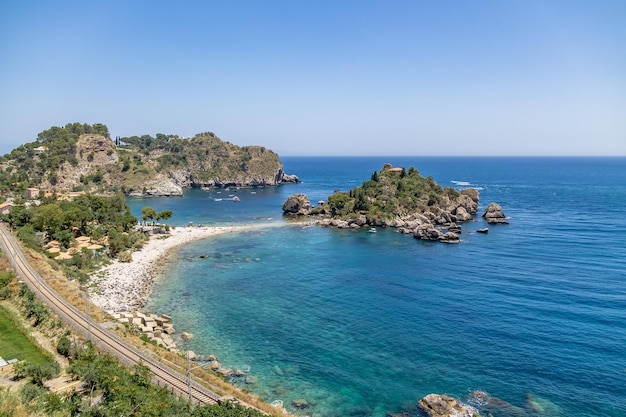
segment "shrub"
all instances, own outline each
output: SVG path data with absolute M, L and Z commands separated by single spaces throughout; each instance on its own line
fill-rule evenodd
M 124 251 L 119 253 L 118 258 L 120 262 L 124 262 L 128 263 L 132 261 L 132 255 L 130 251 Z
M 66 357 L 70 357 L 70 353 L 71 343 L 69 339 L 65 336 L 62 336 L 59 340 L 57 344 L 57 352 L 61 355 Z
M 19 394 L 23 404 L 28 404 L 32 402 L 36 398 L 40 397 L 46 393 L 46 391 L 43 387 L 36 385 L 32 383 L 28 383 L 23 385 L 19 392 Z

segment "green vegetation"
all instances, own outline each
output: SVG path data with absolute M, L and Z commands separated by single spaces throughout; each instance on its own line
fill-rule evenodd
M 345 193 L 336 192 L 328 198 L 328 206 L 323 210 L 328 210 L 331 216 L 342 218 L 352 218 L 363 215 L 370 219 L 383 219 L 387 220 L 407 215 L 419 211 L 436 211 L 437 206 L 459 196 L 458 192 L 452 187 L 443 188 L 434 181 L 432 177 L 423 178 L 415 168 L 396 170 L 388 166 L 379 172 L 375 172 L 371 175 L 371 179 Z
M 147 236 L 134 228 L 138 221 L 131 213 L 130 208 L 126 205 L 122 193 L 106 197 L 87 194 L 76 196 L 73 201 L 57 200 L 55 196 L 42 199 L 41 205 L 17 206 L 1 218 L 14 228 L 19 239 L 32 249 L 42 251 L 44 246 L 52 241 L 58 242 L 59 249 L 64 251 L 76 245 L 76 237 L 87 236 L 94 242 L 102 242 L 106 249 L 97 253 L 84 247 L 75 250 L 70 259 L 64 260 L 61 264 L 69 278 L 77 279 L 84 284 L 88 279 L 88 275 L 109 259 L 117 257 L 121 253 L 140 248 L 147 241 Z M 171 210 L 158 213 L 163 219 L 171 217 Z M 57 254 L 47 254 L 52 257 Z M 0 298 L 3 293 L 0 288 Z
M 154 220 L 158 221 L 163 220 L 168 220 L 173 214 L 172 210 L 164 210 L 158 213 L 151 207 L 147 206 L 142 208 L 142 220 L 146 221 L 149 220 Z
M 17 191 L 22 193 L 29 187 L 37 186 L 45 179 L 50 179 L 51 183 L 55 183 L 56 173 L 64 163 L 76 166 L 78 162 L 76 155 L 76 144 L 80 134 L 95 134 L 109 137 L 108 129 L 105 125 L 97 123 L 93 125 L 74 123 L 70 123 L 62 127 L 54 126 L 38 134 L 36 141 L 19 146 L 9 154 L 0 157 L 0 163 L 10 163 L 6 169 L 0 171 L 0 191 L 4 193 Z
M 23 360 L 33 364 L 38 364 L 49 363 L 50 359 L 41 353 L 31 342 L 25 334 L 25 329 L 18 325 L 18 322 L 12 314 L 5 308 L 0 305 L 0 333 L 3 337 L 0 337 L 0 354 L 5 360 L 14 359 Z

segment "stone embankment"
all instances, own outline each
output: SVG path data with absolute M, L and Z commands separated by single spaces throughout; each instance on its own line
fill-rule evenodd
M 157 345 L 169 350 L 174 353 L 182 353 L 188 356 L 190 361 L 199 362 L 204 362 L 207 368 L 212 370 L 226 378 L 233 379 L 243 379 L 243 383 L 252 384 L 256 382 L 255 377 L 249 376 L 246 371 L 240 369 L 226 368 L 222 366 L 215 355 L 201 356 L 190 350 L 182 351 L 179 349 L 178 342 L 172 337 L 176 332 L 171 316 L 164 314 L 158 315 L 135 311 L 129 312 L 112 313 L 112 317 L 118 322 L 127 325 L 131 328 L 139 332 Z M 179 337 L 183 342 L 192 339 L 193 335 L 186 332 L 182 332 Z
M 146 314 L 138 311 L 132 312 L 123 312 L 111 314 L 119 323 L 125 324 L 132 328 L 136 329 L 146 336 L 150 340 L 154 341 L 158 346 L 162 346 L 173 351 L 177 351 L 177 345 L 171 336 L 176 333 L 171 317 L 167 315 Z

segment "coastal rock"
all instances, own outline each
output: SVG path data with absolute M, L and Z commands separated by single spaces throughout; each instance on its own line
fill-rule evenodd
M 564 416 L 563 410 L 557 405 L 546 399 L 532 395 L 533 394 L 528 394 L 526 398 L 525 406 L 533 415 L 537 415 L 549 417 L 560 417 Z
M 306 215 L 311 207 L 309 198 L 304 194 L 295 194 L 288 197 L 286 201 L 283 204 L 282 209 L 284 214 L 291 215 Z
M 233 372 L 233 370 L 229 368 L 221 368 L 216 371 L 217 372 L 223 376 L 225 377 L 230 376 Z
M 414 231 L 414 238 L 422 240 L 426 240 L 435 241 L 440 240 L 440 238 L 443 234 L 431 224 L 420 224 Z
M 466 208 L 462 206 L 460 206 L 455 209 L 454 209 L 453 213 L 456 217 L 456 221 L 459 222 L 465 222 L 470 221 L 474 218 L 473 217 L 470 213 L 468 213 Z
M 482 217 L 486 220 L 488 224 L 508 224 L 506 217 L 501 208 L 499 204 L 492 202 L 487 207 Z
M 468 405 L 466 405 L 455 399 L 446 395 L 434 394 L 430 394 L 419 400 L 419 405 L 429 417 L 473 417 L 477 410 Z
M 277 183 L 290 184 L 301 183 L 301 181 L 297 175 L 293 175 L 285 174 L 281 169 L 280 174 L 280 180 L 276 182 L 279 182 Z
M 182 196 L 183 194 L 182 187 L 177 184 L 172 180 L 168 178 L 161 177 L 147 183 L 145 189 L 146 190 L 142 193 L 146 196 L 156 197 L 159 196 Z
M 258 381 L 257 377 L 249 375 L 248 374 L 245 378 L 244 382 L 249 385 L 253 385 L 257 383 Z
M 345 229 L 350 228 L 350 226 L 349 222 L 344 220 L 338 219 L 331 219 L 330 225 L 341 229 Z
M 295 408 L 300 409 L 304 409 L 309 407 L 309 403 L 306 400 L 302 399 L 294 399 L 292 402 L 292 404 Z
M 494 415 L 501 415 L 513 417 L 527 417 L 528 413 L 523 409 L 510 403 L 496 397 L 492 397 L 487 393 L 483 391 L 473 391 L 468 395 L 467 401 L 480 407 L 484 411 Z
M 451 231 L 448 231 L 441 236 L 440 241 L 448 243 L 455 243 L 460 241 L 460 239 L 459 235 Z
M 461 191 L 461 195 L 463 195 L 469 197 L 476 205 L 476 211 L 477 209 L 479 201 L 479 193 L 477 189 L 473 188 L 466 188 Z M 477 212 L 475 211 L 474 211 L 475 214 Z

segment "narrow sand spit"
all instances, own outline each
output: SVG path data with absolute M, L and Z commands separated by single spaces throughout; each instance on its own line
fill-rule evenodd
M 182 244 L 219 234 L 256 228 L 254 226 L 232 226 L 228 227 L 178 227 L 172 230 L 169 235 L 155 235 L 138 251 L 132 253 L 132 261 L 127 264 L 116 260 L 93 274 L 92 278 L 96 285 L 90 291 L 90 298 L 95 305 L 107 312 L 129 311 L 143 306 L 149 296 L 160 265 L 160 261 L 166 256 L 168 251 Z

